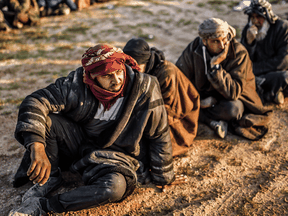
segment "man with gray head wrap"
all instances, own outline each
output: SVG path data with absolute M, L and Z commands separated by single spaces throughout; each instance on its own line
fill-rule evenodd
M 217 135 L 222 138 L 226 137 L 228 127 L 238 134 L 252 140 L 260 139 L 267 131 L 266 125 L 259 125 L 259 119 L 262 119 L 262 115 L 268 111 L 263 105 L 256 91 L 255 80 L 252 70 L 252 64 L 246 49 L 235 38 L 235 29 L 226 22 L 220 19 L 214 18 L 209 18 L 199 25 L 199 36 L 186 47 L 176 64 L 179 68 L 189 79 L 194 84 L 200 95 L 200 113 L 199 120 L 214 129 Z M 257 133 L 254 132 L 257 127 Z
M 288 96 L 288 91 L 287 87 L 288 81 L 288 23 L 286 20 L 282 20 L 273 13 L 271 4 L 265 0 L 253 0 L 248 8 L 246 8 L 244 13 L 248 15 L 248 23 L 244 28 L 242 34 L 241 43 L 245 46 L 248 51 L 253 64 L 253 71 L 256 77 L 256 79 L 260 96 L 266 101 L 270 102 L 274 102 L 277 104 L 284 104 L 284 96 Z

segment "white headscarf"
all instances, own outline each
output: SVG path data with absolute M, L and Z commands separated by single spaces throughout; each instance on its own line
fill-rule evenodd
M 199 36 L 203 39 L 211 39 L 226 36 L 229 34 L 230 34 L 231 38 L 232 38 L 236 36 L 236 30 L 225 21 L 222 20 L 218 18 L 210 18 L 205 20 L 200 24 L 198 28 L 198 32 Z

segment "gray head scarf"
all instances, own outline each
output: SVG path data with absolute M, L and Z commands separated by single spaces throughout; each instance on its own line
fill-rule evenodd
M 227 36 L 227 34 L 230 38 L 231 39 L 236 36 L 236 30 L 225 21 L 222 20 L 217 18 L 210 18 L 205 20 L 200 24 L 198 28 L 198 32 L 199 36 L 203 39 L 212 39 L 220 37 Z
M 253 12 L 254 13 L 258 14 L 262 16 L 266 19 L 267 19 L 270 24 L 274 24 L 275 22 L 278 18 L 278 16 L 273 13 L 271 4 L 268 1 L 264 0 L 252 0 L 250 6 L 245 9 L 244 12 L 246 14 L 250 16 Z

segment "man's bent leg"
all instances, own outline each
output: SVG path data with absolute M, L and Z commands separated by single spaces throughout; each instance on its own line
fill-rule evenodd
M 53 211 L 59 213 L 69 211 L 74 211 L 96 206 L 102 205 L 107 203 L 120 201 L 125 193 L 126 189 L 126 182 L 125 178 L 122 174 L 113 172 L 115 173 L 110 173 L 103 176 L 95 180 L 91 185 L 83 186 L 71 191 L 58 195 L 52 197 L 47 199 L 46 206 L 43 206 L 46 211 Z
M 283 97 L 282 102 L 278 102 L 279 100 L 277 96 L 280 94 L 283 95 L 283 90 L 285 94 L 286 93 L 288 84 L 288 71 L 278 71 L 274 72 L 270 72 L 264 75 L 260 76 L 260 77 L 265 78 L 265 82 L 260 86 L 264 89 L 264 99 L 269 102 L 270 102 L 274 101 L 275 103 L 280 104 L 284 102 L 284 96 L 281 97 Z
M 242 116 L 244 111 L 244 107 L 243 103 L 239 100 L 232 101 L 222 100 L 213 107 L 206 109 L 203 110 L 205 114 L 208 117 L 214 120 L 218 120 L 216 121 L 222 120 L 227 121 L 227 122 L 235 119 L 237 120 L 241 119 Z
M 229 101 L 224 100 L 220 101 L 212 107 L 205 109 L 201 109 L 200 112 L 199 121 L 201 121 L 210 126 L 220 138 L 225 138 L 227 134 L 228 130 L 228 121 L 236 119 L 237 120 L 241 118 L 243 114 L 244 110 L 244 106 L 242 102 L 239 100 L 233 101 Z

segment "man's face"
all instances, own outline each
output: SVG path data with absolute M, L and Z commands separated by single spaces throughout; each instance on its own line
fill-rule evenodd
M 146 64 L 141 64 L 139 65 L 140 69 L 139 72 L 144 73 L 146 69 Z
M 100 86 L 106 90 L 113 92 L 118 92 L 121 88 L 123 84 L 124 80 L 124 70 L 117 70 L 115 71 L 114 71 L 105 75 L 100 75 L 96 77 L 97 80 L 100 85 Z
M 250 15 L 250 19 L 253 25 L 255 25 L 258 29 L 259 30 L 261 29 L 265 20 L 266 19 L 262 16 L 258 14 L 254 13 L 253 13 Z
M 211 39 L 203 39 L 203 42 L 206 47 L 211 55 L 217 55 L 222 52 L 228 43 L 229 42 L 227 38 L 227 36 L 222 36 L 224 37 L 220 37 Z

